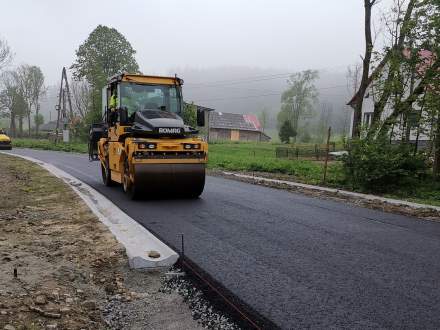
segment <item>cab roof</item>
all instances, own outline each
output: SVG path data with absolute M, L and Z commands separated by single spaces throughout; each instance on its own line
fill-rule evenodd
M 109 80 L 109 84 L 116 82 L 126 81 L 127 82 L 132 82 L 140 84 L 147 84 L 168 85 L 183 85 L 183 80 L 177 77 L 177 75 L 174 77 L 157 76 L 147 75 L 135 74 L 124 73 L 113 76 Z

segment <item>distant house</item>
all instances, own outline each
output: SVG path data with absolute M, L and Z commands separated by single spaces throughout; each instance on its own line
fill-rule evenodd
M 209 141 L 221 140 L 242 141 L 269 141 L 271 138 L 262 131 L 260 122 L 256 116 L 251 114 L 237 114 L 212 111 L 209 115 Z

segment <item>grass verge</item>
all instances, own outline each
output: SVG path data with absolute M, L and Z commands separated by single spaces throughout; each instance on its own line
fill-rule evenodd
M 305 183 L 312 184 L 321 184 L 323 177 L 323 163 L 309 160 L 294 160 L 282 158 L 276 158 L 275 151 L 277 144 L 263 143 L 222 143 L 220 144 L 210 144 L 209 149 L 209 161 L 208 166 L 212 169 L 220 169 L 234 171 L 277 173 L 291 176 L 291 179 Z M 327 177 L 327 184 L 331 186 L 341 186 L 345 183 L 340 162 L 329 162 Z
M 208 168 L 216 170 L 267 173 L 282 179 L 317 185 L 322 185 L 323 171 L 323 161 L 311 161 L 313 160 L 276 158 L 275 151 L 277 147 L 286 145 L 275 143 L 242 143 L 209 143 L 209 159 Z M 414 202 L 440 206 L 440 182 L 422 181 L 418 185 L 405 189 L 400 189 L 390 194 L 386 194 L 385 197 L 408 200 Z M 47 140 L 21 139 L 13 139 L 13 147 L 33 148 L 37 149 L 83 153 L 87 153 L 87 143 L 75 142 L 66 144 L 61 142 L 57 144 Z M 348 190 L 353 190 L 347 182 L 344 175 L 341 162 L 331 161 L 328 166 L 326 186 Z M 300 148 L 312 148 L 313 144 L 301 144 Z
M 30 148 L 37 149 L 58 151 L 71 152 L 86 153 L 88 149 L 87 143 L 77 142 L 66 143 L 60 142 L 56 144 L 53 142 L 46 139 L 41 139 L 19 138 L 13 138 L 12 143 L 13 147 L 22 148 Z

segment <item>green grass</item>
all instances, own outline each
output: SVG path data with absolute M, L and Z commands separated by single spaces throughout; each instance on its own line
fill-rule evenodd
M 12 143 L 13 147 L 24 148 L 29 148 L 46 150 L 61 151 L 70 152 L 87 153 L 88 148 L 86 143 L 76 142 L 67 143 L 59 142 L 56 145 L 54 142 L 44 139 L 15 138 L 13 138 Z
M 208 168 L 233 171 L 260 172 L 289 175 L 291 180 L 310 184 L 321 185 L 323 174 L 323 161 L 287 159 L 275 157 L 275 147 L 287 145 L 275 143 L 266 143 L 218 142 L 209 144 L 209 157 Z M 387 197 L 440 206 L 440 183 L 427 180 L 419 183 L 418 185 L 406 190 L 401 189 L 397 190 L 393 193 L 385 195 Z M 87 153 L 87 144 L 76 142 L 66 144 L 61 142 L 57 144 L 47 140 L 38 140 L 22 138 L 13 139 L 13 147 L 33 148 L 37 149 L 84 153 Z M 348 190 L 351 190 L 346 182 L 342 168 L 341 162 L 329 162 L 327 178 L 327 186 L 335 187 Z M 302 144 L 298 146 L 304 149 L 313 148 L 313 144 Z
M 440 206 L 440 182 L 430 181 L 422 181 L 418 185 L 406 190 L 399 190 L 391 194 L 384 195 L 385 197 L 401 199 L 416 203 L 428 204 L 438 206 Z
M 275 148 L 281 144 L 265 143 L 212 143 L 209 147 L 209 160 L 208 167 L 215 169 L 221 169 L 235 171 L 250 171 L 287 174 L 293 176 L 295 180 L 312 184 L 321 184 L 323 175 L 323 163 L 309 160 L 292 160 L 275 157 Z M 341 185 L 344 181 L 341 164 L 338 162 L 329 163 L 327 181 L 328 185 L 335 186 Z

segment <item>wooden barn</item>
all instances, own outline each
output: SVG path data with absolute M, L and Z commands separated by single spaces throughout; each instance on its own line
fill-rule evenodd
M 248 141 L 263 142 L 268 141 L 271 139 L 262 131 L 260 123 L 256 115 L 248 114 L 238 114 L 213 111 L 209 113 L 209 140 L 212 141 L 219 140 L 242 141 Z

